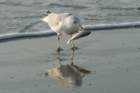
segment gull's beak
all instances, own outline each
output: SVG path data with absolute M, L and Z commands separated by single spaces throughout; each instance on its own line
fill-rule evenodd
M 48 21 L 48 15 L 52 13 L 52 12 L 48 10 L 45 15 L 46 16 L 41 19 L 42 21 L 47 23 Z
M 44 17 L 40 20 L 42 20 L 44 22 L 48 23 L 48 16 Z

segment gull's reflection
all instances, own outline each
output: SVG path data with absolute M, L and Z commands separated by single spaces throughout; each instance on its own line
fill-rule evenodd
M 73 61 L 74 61 L 74 56 L 75 50 L 72 50 L 70 61 L 71 61 L 70 64 L 62 64 L 61 61 L 60 55 L 60 51 L 57 52 L 57 65 L 56 65 L 52 68 L 48 70 L 48 76 L 62 83 L 62 85 L 66 86 L 64 87 L 77 86 L 81 86 L 82 84 L 82 80 L 85 75 L 90 73 L 90 71 L 86 69 L 80 67 L 76 65 L 75 65 Z

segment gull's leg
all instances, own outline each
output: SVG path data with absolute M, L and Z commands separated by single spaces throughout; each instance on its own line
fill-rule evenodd
M 57 35 L 58 44 L 57 45 L 57 50 L 59 53 L 60 49 L 60 35 Z
M 79 48 L 75 46 L 75 43 L 73 39 L 71 42 L 71 48 L 73 51 L 78 49 Z
M 58 41 L 57 51 L 61 51 L 62 49 L 60 45 L 60 35 L 58 33 L 57 37 Z
M 71 49 L 74 50 L 75 46 L 74 40 L 72 40 L 71 43 L 72 46 Z
M 72 40 L 72 36 L 71 34 L 69 41 L 68 39 L 67 43 L 70 47 L 70 49 L 75 50 L 79 49 L 78 48 L 78 47 L 75 46 L 75 42 L 74 41 L 76 40 Z

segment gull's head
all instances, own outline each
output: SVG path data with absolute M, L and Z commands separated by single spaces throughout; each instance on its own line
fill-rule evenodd
M 52 12 L 48 10 L 46 13 L 47 13 L 47 16 L 43 17 L 41 20 L 44 22 L 48 23 L 48 14 L 49 16 Z
M 47 13 L 47 15 L 51 13 L 52 12 L 48 10 L 46 13 Z

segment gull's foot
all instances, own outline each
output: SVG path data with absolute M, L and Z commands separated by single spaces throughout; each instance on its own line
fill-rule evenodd
M 75 46 L 70 49 L 72 50 L 75 51 L 73 50 L 78 50 L 79 48 Z
M 61 48 L 59 46 L 56 50 L 58 52 L 65 50 Z

